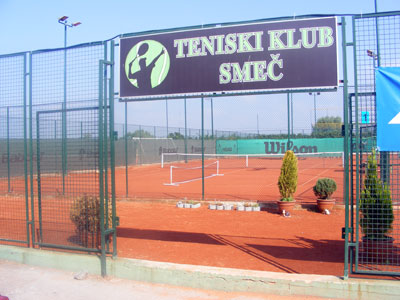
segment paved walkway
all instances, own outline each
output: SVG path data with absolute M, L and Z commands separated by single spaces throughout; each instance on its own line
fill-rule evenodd
M 25 265 L 0 259 L 0 295 L 7 296 L 11 300 L 30 300 L 34 299 L 47 300 L 89 300 L 93 299 L 100 300 L 104 299 L 133 300 L 153 299 L 166 300 L 184 300 L 203 299 L 212 300 L 216 299 L 253 300 L 267 299 L 274 300 L 323 299 L 317 297 L 283 296 L 249 293 L 233 293 L 184 288 L 158 284 L 150 284 L 114 278 L 103 278 L 99 276 L 87 275 L 84 273 L 77 273 L 62 271 L 54 269 Z M 73 279 L 79 275 L 84 279 Z

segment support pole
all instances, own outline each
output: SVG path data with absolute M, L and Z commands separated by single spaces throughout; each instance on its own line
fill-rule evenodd
M 294 123 L 293 108 L 293 93 L 290 94 L 291 98 L 291 135 L 294 136 Z
M 62 177 L 63 193 L 64 196 L 65 192 L 65 178 L 67 171 L 67 140 L 66 142 L 67 136 L 67 132 L 66 128 L 67 124 L 66 118 L 67 100 L 67 60 L 67 26 L 64 26 L 64 91 L 62 107 Z
M 188 147 L 187 142 L 187 109 L 186 96 L 184 99 L 184 111 L 185 127 L 185 137 L 184 142 L 185 150 L 185 154 L 187 154 Z M 187 155 L 185 155 L 185 163 L 187 163 L 188 162 L 187 157 Z
M 103 61 L 99 61 L 99 83 L 98 118 L 98 144 L 99 178 L 99 192 L 100 206 L 99 210 L 100 216 L 100 226 L 101 248 L 101 253 L 100 257 L 101 267 L 101 274 L 103 277 L 106 276 L 106 258 L 105 239 L 104 216 L 104 153 L 104 144 L 103 140 L 104 136 L 104 107 L 103 80 Z
M 290 143 L 290 123 L 291 125 L 290 120 L 291 120 L 290 115 L 290 93 L 287 93 L 287 109 L 288 125 L 288 131 L 287 135 L 288 143 L 287 145 L 291 144 Z M 289 150 L 288 148 L 287 150 Z
M 346 49 L 347 45 L 346 38 L 346 28 L 345 17 L 342 17 L 341 21 L 342 25 L 342 42 L 343 64 L 343 93 L 344 125 L 345 134 L 344 137 L 344 176 L 343 180 L 344 182 L 343 197 L 345 201 L 345 238 L 344 261 L 344 279 L 348 279 L 349 271 L 348 265 L 349 263 L 349 234 L 350 230 L 349 223 L 349 164 L 348 160 L 349 156 L 349 129 L 348 106 L 348 89 L 347 66 L 347 56 Z
M 201 139 L 202 157 L 202 200 L 204 200 L 205 189 L 204 184 L 205 186 L 204 175 L 204 97 L 202 97 L 201 100 Z
M 11 173 L 10 166 L 10 126 L 9 122 L 10 116 L 9 118 L 10 111 L 9 113 L 9 108 L 7 105 L 7 165 L 8 183 L 8 193 L 12 192 L 11 191 L 11 184 L 10 179 L 11 181 L 10 174 Z
M 125 125 L 124 123 L 125 129 L 125 134 L 124 138 L 125 142 L 125 172 L 126 194 L 126 198 L 128 198 L 128 191 L 129 193 L 128 184 L 128 144 L 127 125 L 127 102 L 125 102 Z
M 214 120 L 213 105 L 213 98 L 211 98 L 211 125 L 212 135 L 212 139 L 214 139 Z
M 167 130 L 166 136 L 168 139 L 169 131 L 169 127 L 168 112 L 168 101 L 166 97 L 165 101 L 166 105 L 166 128 L 167 126 L 166 130 Z

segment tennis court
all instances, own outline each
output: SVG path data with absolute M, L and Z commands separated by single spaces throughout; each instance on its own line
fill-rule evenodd
M 204 162 L 204 199 L 211 201 L 274 201 L 280 198 L 277 184 L 283 155 L 213 155 L 205 155 Z M 128 171 L 128 195 L 126 195 L 126 168 L 116 168 L 116 188 L 117 198 L 125 197 L 131 199 L 202 199 L 202 162 L 201 155 L 170 154 L 164 157 L 162 164 L 155 164 L 136 166 L 129 166 Z M 298 154 L 298 187 L 294 197 L 300 202 L 315 202 L 315 197 L 311 188 L 320 177 L 330 177 L 336 181 L 338 188 L 334 195 L 339 203 L 343 203 L 343 166 L 341 154 L 313 153 L 311 154 Z

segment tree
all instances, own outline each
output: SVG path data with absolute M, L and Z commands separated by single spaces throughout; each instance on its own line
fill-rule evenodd
M 170 133 L 168 134 L 168 138 L 177 139 L 183 139 L 185 138 L 183 134 L 182 136 L 182 134 L 178 132 L 173 132 L 175 133 Z
M 127 133 L 127 137 L 130 138 L 150 138 L 155 137 L 150 133 L 142 129 L 138 130 L 137 130 L 132 133 L 130 132 Z
M 278 181 L 279 191 L 283 201 L 293 201 L 293 196 L 296 191 L 297 187 L 298 175 L 297 158 L 292 150 L 288 150 L 285 154 L 283 158 L 280 175 Z
M 393 221 L 394 219 L 391 195 L 389 188 L 385 183 L 384 185 L 379 177 L 378 179 L 377 162 L 375 150 L 374 149 L 368 159 L 366 174 L 364 181 L 364 187 L 360 196 L 360 209 L 361 213 L 360 220 L 360 225 L 366 238 L 373 240 L 384 240 L 388 237 L 384 235 L 391 230 Z
M 316 123 L 313 127 L 311 136 L 315 138 L 330 138 L 339 137 L 343 136 L 341 134 L 342 122 L 340 117 L 326 116 L 328 117 L 323 117 L 318 119 Z

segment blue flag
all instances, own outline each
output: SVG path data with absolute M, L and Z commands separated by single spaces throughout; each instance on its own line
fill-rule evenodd
M 400 67 L 379 67 L 376 71 L 376 96 L 377 118 L 377 146 L 379 151 L 400 151 Z

